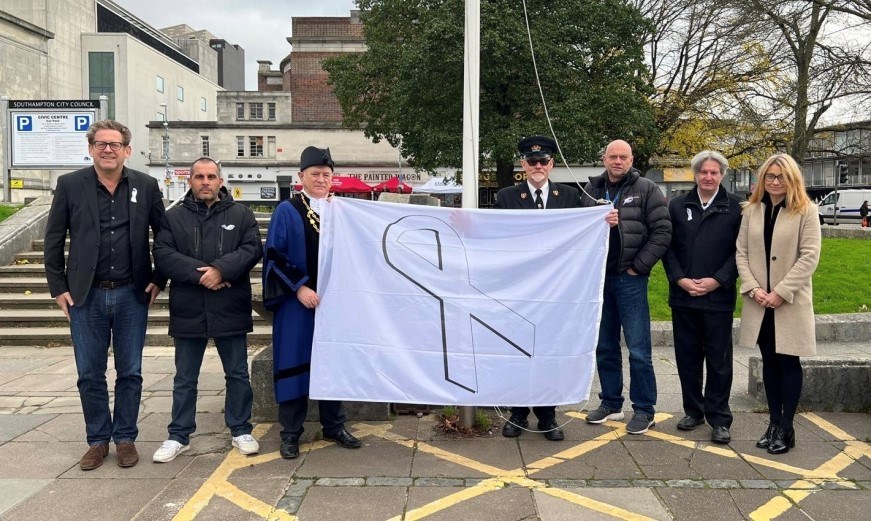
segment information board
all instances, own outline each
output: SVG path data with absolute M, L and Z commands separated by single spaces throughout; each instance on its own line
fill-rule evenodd
M 86 134 L 88 129 L 97 119 L 99 111 L 99 101 L 86 100 L 72 101 L 50 100 L 52 101 L 9 101 L 10 151 L 8 163 L 11 169 L 32 168 L 69 168 L 84 167 L 93 163 L 89 155 Z

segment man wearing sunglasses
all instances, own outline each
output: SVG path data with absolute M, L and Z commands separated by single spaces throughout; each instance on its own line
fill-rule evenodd
M 129 169 L 123 165 L 131 152 L 131 131 L 122 124 L 108 119 L 93 124 L 87 133 L 92 166 L 58 177 L 45 234 L 44 261 L 50 292 L 69 321 L 78 377 L 78 385 L 89 448 L 80 461 L 81 470 L 91 470 L 100 466 L 108 453 L 110 439 L 116 443 L 117 465 L 129 468 L 139 462 L 135 443 L 138 433 L 137 423 L 142 387 L 141 365 L 149 307 L 165 284 L 165 279 L 153 272 L 149 244 L 149 227 L 156 234 L 164 220 L 164 205 L 157 181 L 146 174 Z M 114 411 L 110 412 L 106 374 L 110 342 L 112 346 L 115 370 Z M 65 259 L 65 241 L 69 237 L 69 256 Z
M 522 139 L 517 145 L 521 158 L 521 165 L 527 177 L 526 181 L 512 187 L 503 188 L 497 193 L 494 207 L 502 209 L 535 209 L 574 208 L 580 206 L 579 191 L 574 188 L 549 181 L 549 175 L 554 165 L 554 155 L 557 148 L 555 141 L 547 136 L 533 136 Z M 559 441 L 564 439 L 564 434 L 556 421 L 555 406 L 539 406 L 532 409 L 538 419 L 537 431 L 542 431 L 545 438 L 551 441 Z M 503 426 L 502 435 L 506 437 L 518 437 L 529 424 L 527 418 L 530 412 L 529 407 L 512 407 L 510 419 Z

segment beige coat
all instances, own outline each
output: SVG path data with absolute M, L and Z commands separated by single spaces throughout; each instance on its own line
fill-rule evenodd
M 790 213 L 786 208 L 781 210 L 775 222 L 771 244 L 770 280 L 773 290 L 786 301 L 775 312 L 775 344 L 777 353 L 799 356 L 812 356 L 816 354 L 815 328 L 813 305 L 812 276 L 818 264 L 821 246 L 821 233 L 817 206 L 811 203 L 804 215 Z M 738 344 L 743 347 L 752 347 L 756 345 L 765 310 L 748 293 L 757 286 L 766 289 L 766 255 L 764 237 L 765 206 L 760 203 L 748 206 L 744 211 L 737 243 L 736 259 L 741 283 L 739 291 L 744 300 Z

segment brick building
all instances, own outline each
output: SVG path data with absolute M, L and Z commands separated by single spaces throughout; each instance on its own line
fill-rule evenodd
M 342 117 L 340 105 L 328 83 L 328 75 L 323 69 L 321 64 L 325 59 L 351 52 L 364 52 L 366 48 L 363 36 L 363 26 L 360 21 L 359 11 L 351 11 L 350 17 L 292 17 L 292 35 L 286 39 L 292 45 L 292 51 L 281 63 L 278 71 L 272 70 L 270 61 L 259 61 L 258 91 L 279 91 L 290 92 L 293 98 L 292 119 L 295 123 L 313 122 L 341 123 Z

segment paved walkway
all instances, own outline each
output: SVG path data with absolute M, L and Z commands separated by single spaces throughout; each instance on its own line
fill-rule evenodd
M 278 426 L 258 424 L 254 433 L 261 443 L 260 455 L 245 457 L 230 448 L 230 437 L 223 425 L 223 379 L 216 351 L 208 350 L 200 383 L 198 427 L 191 449 L 169 464 L 153 464 L 149 457 L 165 438 L 171 403 L 173 350 L 166 347 L 146 347 L 143 402 L 138 445 L 143 460 L 131 470 L 116 467 L 113 453 L 101 468 L 83 473 L 76 463 L 85 450 L 84 427 L 77 395 L 74 363 L 70 348 L 4 347 L 0 351 L 0 519 L 170 520 L 213 519 L 389 520 L 393 519 L 550 520 L 601 519 L 863 519 L 871 509 L 871 414 L 805 413 L 797 421 L 797 447 L 785 456 L 773 457 L 753 445 L 768 421 L 761 405 L 746 393 L 747 358 L 755 352 L 736 348 L 736 372 L 732 403 L 736 416 L 730 446 L 710 444 L 708 427 L 687 434 L 674 428 L 680 414 L 679 385 L 670 348 L 654 349 L 660 395 L 657 426 L 644 436 L 626 435 L 623 421 L 594 426 L 583 423 L 580 405 L 561 407 L 560 419 L 566 422 L 566 441 L 554 443 L 529 432 L 514 440 L 498 436 L 501 421 L 491 410 L 496 436 L 461 440 L 441 434 L 435 429 L 436 415 L 400 416 L 389 422 L 351 422 L 349 426 L 366 444 L 359 450 L 347 450 L 319 440 L 316 425 L 308 425 L 301 458 L 289 462 L 278 457 Z M 855 343 L 821 344 L 821 354 L 871 356 L 871 345 Z

